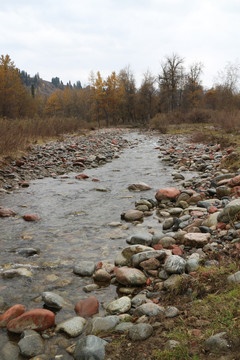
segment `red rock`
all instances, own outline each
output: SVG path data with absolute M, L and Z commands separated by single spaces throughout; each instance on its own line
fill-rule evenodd
M 150 286 L 152 282 L 150 278 L 147 278 L 146 285 L 149 286 Z
M 48 310 L 44 309 L 34 309 L 24 313 L 18 317 L 10 321 L 7 325 L 7 329 L 11 332 L 17 333 L 21 333 L 25 330 L 29 329 L 39 331 L 41 331 L 53 326 L 55 322 L 55 317 L 54 313 Z
M 234 148 L 230 147 L 232 148 L 229 148 L 226 150 L 228 154 L 232 153 L 234 150 Z
M 177 246 L 172 249 L 172 253 L 173 255 L 177 255 L 181 256 L 183 253 L 182 249 Z
M 97 182 L 101 180 L 94 178 L 92 180 L 93 182 Z
M 23 166 L 24 165 L 24 161 L 20 160 L 16 160 L 16 166 L 19 167 Z
M 162 244 L 155 244 L 157 245 L 153 245 L 153 247 L 155 250 L 159 250 L 163 249 L 163 248 Z
M 88 175 L 84 174 L 80 174 L 75 176 L 76 179 L 81 179 L 79 180 L 83 179 L 87 179 L 90 177 Z
M 73 161 L 73 166 L 76 166 L 85 167 L 85 165 L 83 163 L 79 161 L 75 161 L 74 163 Z
M 240 186 L 235 186 L 231 189 L 233 194 L 235 194 L 235 197 L 239 197 L 240 195 Z
M 173 200 L 177 198 L 180 194 L 180 191 L 174 187 L 167 187 L 169 188 L 165 188 L 159 189 L 155 195 L 156 200 L 159 200 L 157 201 L 168 199 Z
M 24 306 L 20 304 L 16 304 L 10 308 L 0 316 L 0 327 L 2 327 L 6 326 L 9 321 L 15 318 L 16 318 L 24 313 L 26 309 L 25 306 Z
M 226 224 L 224 223 L 218 223 L 216 227 L 216 229 L 220 230 L 224 230 L 226 228 Z
M 153 149 L 159 150 L 160 148 L 161 147 L 156 147 Z
M 91 296 L 87 298 L 87 299 L 79 301 L 75 306 L 75 312 L 80 316 L 85 317 L 89 317 L 98 312 L 99 308 L 99 303 L 96 297 L 95 296 Z
M 214 213 L 218 211 L 217 207 L 213 206 L 211 206 L 208 210 L 208 211 L 210 214 Z
M 112 144 L 117 145 L 118 143 L 118 139 L 113 139 L 112 142 Z
M 15 212 L 9 209 L 2 209 L 1 207 L 0 212 L 0 217 L 6 217 L 15 216 L 16 214 Z
M 24 220 L 27 221 L 39 221 L 40 219 L 40 217 L 36 214 L 25 214 L 23 217 Z
M 26 188 L 30 186 L 30 184 L 28 182 L 24 181 L 18 184 L 20 185 L 20 186 L 24 188 Z
M 228 185 L 231 187 L 237 186 L 240 185 L 240 175 L 238 175 L 234 177 L 229 181 Z
M 96 266 L 96 270 L 97 270 L 101 269 L 103 265 L 102 261 L 100 261 Z
M 192 217 L 201 217 L 205 214 L 201 211 L 191 211 L 190 214 Z

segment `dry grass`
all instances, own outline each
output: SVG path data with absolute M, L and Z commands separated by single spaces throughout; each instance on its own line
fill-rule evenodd
M 18 119 L 14 120 L 6 119 L 0 119 L 0 156 L 18 153 L 19 150 L 24 150 L 30 143 L 49 138 L 57 138 L 63 134 L 70 133 L 75 133 L 80 131 L 84 129 L 88 129 L 95 128 L 97 124 L 88 123 L 84 121 L 74 118 L 67 118 L 69 119 L 59 118 L 41 119 L 35 118 L 37 119 Z

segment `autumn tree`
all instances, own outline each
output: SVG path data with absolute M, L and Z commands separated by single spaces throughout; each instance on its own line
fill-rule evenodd
M 182 107 L 184 111 L 188 111 L 189 110 L 198 108 L 202 105 L 203 95 L 203 88 L 201 84 L 201 75 L 203 71 L 203 64 L 200 62 L 196 62 L 191 65 L 189 70 L 187 74 L 185 76 L 185 80 L 182 98 Z
M 15 118 L 13 117 L 23 116 L 34 113 L 35 110 L 33 101 L 31 101 L 31 96 L 24 87 L 22 83 L 20 78 L 20 74 L 13 61 L 11 60 L 9 55 L 1 55 L 0 60 L 0 116 L 4 117 Z
M 120 116 L 123 122 L 123 123 L 128 122 L 134 122 L 136 119 L 136 84 L 133 72 L 132 71 L 129 66 L 127 66 L 119 72 L 118 76 L 119 82 L 119 86 L 121 89 L 121 93 L 122 99 L 120 109 Z
M 137 103 L 138 103 L 137 108 L 137 114 L 138 118 L 140 118 L 142 123 L 146 123 L 148 121 L 156 114 L 157 108 L 157 93 L 155 85 L 156 81 L 156 78 L 152 75 L 150 71 L 147 71 L 147 72 L 143 74 L 143 78 L 142 83 L 138 92 Z

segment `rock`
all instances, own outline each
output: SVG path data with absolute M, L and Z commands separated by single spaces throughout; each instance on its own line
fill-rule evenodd
M 96 284 L 92 283 L 94 284 L 89 284 L 83 287 L 83 291 L 88 293 L 89 292 L 95 291 L 96 290 L 100 288 L 100 286 Z
M 116 270 L 116 279 L 120 284 L 134 286 L 142 285 L 146 284 L 147 279 L 143 272 L 139 270 L 134 268 L 123 267 Z
M 148 338 L 152 335 L 153 331 L 153 327 L 149 324 L 142 323 L 140 324 L 134 325 L 134 326 L 130 328 L 128 333 L 129 337 L 132 341 L 139 341 L 144 340 Z
M 188 259 L 186 265 L 186 271 L 189 273 L 196 271 L 199 266 L 199 257 L 198 259 L 196 258 L 191 258 L 193 259 Z
M 195 247 L 199 248 L 203 248 L 209 241 L 211 237 L 211 234 L 209 233 L 188 233 L 184 235 L 183 242 L 185 246 L 189 246 L 193 248 Z
M 176 240 L 171 237 L 167 236 L 163 237 L 161 240 L 160 238 L 159 244 L 162 244 L 163 248 L 164 248 L 168 249 L 170 246 L 175 244 L 176 242 Z
M 155 316 L 161 313 L 163 314 L 165 310 L 164 307 L 158 305 L 153 303 L 146 303 L 139 306 L 134 310 L 133 315 L 137 317 L 139 317 L 143 315 L 150 316 Z
M 9 279 L 12 278 L 24 276 L 27 277 L 31 277 L 33 275 L 31 271 L 25 268 L 18 268 L 16 269 L 4 270 L 2 273 L 2 277 L 5 278 Z
M 180 312 L 179 311 L 176 307 L 172 306 L 168 306 L 165 311 L 165 316 L 168 318 L 172 318 L 178 316 Z
M 227 277 L 227 282 L 229 283 L 233 283 L 237 284 L 240 283 L 240 271 L 237 272 Z
M 6 217 L 15 216 L 16 214 L 15 212 L 10 209 L 4 209 L 0 208 L 0 217 Z
M 105 358 L 105 347 L 108 343 L 106 341 L 96 336 L 92 335 L 87 335 L 89 336 L 85 336 L 78 341 L 75 348 L 74 355 L 74 359 L 77 360 L 104 360 Z
M 81 180 L 87 179 L 90 177 L 88 175 L 84 174 L 79 174 L 75 176 L 75 178 Z
M 137 234 L 133 236 L 129 239 L 127 241 L 128 244 L 133 245 L 138 244 L 146 246 L 151 246 L 152 242 L 152 235 L 146 232 L 147 233 L 143 233 Z
M 104 282 L 104 283 L 112 281 L 111 280 L 111 275 L 104 269 L 100 269 L 98 270 L 94 273 L 93 277 L 96 282 Z
M 143 216 L 143 212 L 138 210 L 129 210 L 127 211 L 121 215 L 121 219 L 122 218 L 125 220 L 130 222 L 135 221 L 142 220 Z
M 25 214 L 24 216 L 23 214 L 23 219 L 26 221 L 39 221 L 40 219 L 40 217 L 36 214 Z
M 180 346 L 182 344 L 178 341 L 172 340 L 168 340 L 165 345 L 165 349 L 168 350 L 173 350 Z
M 18 304 L 16 304 L 10 308 L 0 316 L 0 327 L 2 327 L 6 326 L 9 321 L 21 315 L 25 312 L 26 309 L 24 305 Z
M 215 227 L 217 226 L 218 220 L 218 215 L 221 213 L 219 212 L 215 212 L 215 213 L 208 215 L 202 223 L 202 226 L 205 226 L 210 228 Z
M 186 262 L 184 259 L 177 255 L 172 255 L 168 257 L 164 265 L 164 270 L 169 274 L 180 274 L 184 273 L 186 264 Z
M 240 212 L 240 199 L 235 199 L 227 204 L 225 207 L 220 213 L 217 218 L 218 222 L 228 223 L 229 222 L 235 219 L 235 218 Z
M 143 245 L 138 244 L 136 245 L 132 245 L 124 249 L 123 250 L 121 255 L 126 259 L 128 264 L 130 265 L 131 263 L 131 257 L 135 254 L 143 252 L 151 251 L 153 250 L 152 247 L 148 247 Z
M 56 331 L 62 331 L 64 332 L 71 337 L 75 337 L 79 335 L 83 332 L 84 326 L 86 323 L 86 319 L 83 318 L 79 316 L 77 316 L 62 322 L 56 326 Z
M 113 315 L 115 314 L 119 314 L 124 313 L 130 310 L 131 306 L 131 301 L 129 297 L 125 296 L 122 297 L 114 301 L 110 302 L 106 308 L 106 311 L 111 314 Z
M 240 185 L 240 175 L 238 175 L 229 180 L 228 184 L 231 188 L 232 187 Z
M 39 250 L 34 248 L 20 248 L 19 250 L 18 248 L 16 252 L 20 255 L 24 256 L 25 257 L 29 257 L 34 255 L 39 254 Z
M 131 301 L 132 307 L 136 307 L 135 308 L 141 305 L 146 302 L 146 294 L 139 294 L 133 297 Z
M 98 312 L 99 308 L 99 303 L 96 297 L 95 296 L 91 296 L 87 298 L 87 299 L 79 301 L 75 306 L 75 312 L 80 316 L 85 317 L 89 317 Z
M 178 216 L 182 213 L 183 209 L 181 208 L 176 207 L 168 210 L 170 211 L 169 212 L 171 216 Z
M 229 187 L 222 185 L 224 186 L 218 186 L 216 189 L 216 194 L 219 199 L 221 199 L 226 196 L 229 196 L 231 193 L 231 189 Z
M 165 220 L 164 221 L 162 225 L 163 230 L 167 230 L 171 228 L 174 224 L 174 218 L 171 217 Z
M 58 309 L 60 309 L 64 306 L 65 300 L 59 295 L 55 293 L 51 292 L 43 292 L 42 297 L 42 299 L 47 307 Z
M 15 344 L 9 341 L 10 342 L 8 342 L 2 346 L 2 348 L 0 354 L 2 356 L 1 359 L 4 360 L 18 360 L 19 358 L 20 352 L 19 347 Z
M 95 270 L 95 263 L 91 261 L 81 261 L 81 262 L 74 265 L 73 271 L 76 275 L 85 276 L 92 276 Z
M 132 184 L 128 186 L 128 190 L 139 191 L 143 191 L 150 190 L 151 188 L 150 186 L 142 182 L 138 183 Z
M 180 191 L 177 189 L 173 187 L 167 187 L 169 188 L 165 188 L 159 189 L 155 195 L 156 200 L 160 201 L 163 200 L 169 199 L 170 200 L 174 200 L 180 195 Z
M 145 270 L 155 270 L 159 268 L 161 264 L 160 261 L 155 258 L 150 258 L 150 259 L 143 261 L 138 265 Z
M 163 260 L 165 258 L 166 254 L 167 253 L 163 250 L 151 250 L 153 251 L 149 251 L 141 252 L 132 256 L 131 259 L 131 263 L 133 267 L 137 267 L 141 262 L 147 260 L 147 259 L 156 258 L 159 260 Z
M 230 345 L 229 347 L 227 340 L 223 338 L 226 334 L 226 332 L 223 332 L 219 333 L 209 337 L 206 341 L 206 349 L 212 352 L 220 352 L 229 349 Z
M 134 326 L 132 322 L 123 322 L 119 324 L 115 327 L 115 331 L 122 333 L 128 332 L 130 328 Z
M 181 275 L 174 274 L 169 277 L 169 278 L 165 280 L 163 284 L 164 288 L 171 291 L 178 287 L 180 284 L 183 278 Z
M 25 330 L 23 333 L 23 337 L 18 343 L 18 345 L 20 349 L 21 354 L 25 357 L 31 357 L 35 356 L 44 352 L 44 345 L 43 340 L 39 334 L 36 331 L 32 330 Z
M 116 326 L 119 322 L 119 317 L 116 315 L 109 315 L 111 316 L 99 317 L 95 317 L 88 322 L 86 333 L 89 334 L 95 334 L 101 332 L 107 331 L 116 327 Z
M 42 309 L 34 309 L 24 313 L 18 317 L 10 321 L 7 325 L 7 329 L 11 332 L 18 333 L 22 333 L 24 330 L 29 329 L 40 331 L 44 330 L 54 325 L 55 321 L 55 317 L 54 313 L 48 310 Z

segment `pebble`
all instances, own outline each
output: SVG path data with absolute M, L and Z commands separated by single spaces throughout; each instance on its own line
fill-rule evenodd
M 84 359 L 88 360 L 92 359 L 97 360 L 104 360 L 105 358 L 105 347 L 108 343 L 106 341 L 96 336 L 92 335 L 87 335 L 89 336 L 85 336 L 79 340 L 78 341 L 75 348 L 74 355 L 74 359 L 77 360 L 84 360 Z
M 82 333 L 85 325 L 86 323 L 86 319 L 82 318 L 84 317 L 77 316 L 64 321 L 57 325 L 56 329 L 57 333 L 58 331 L 62 331 L 64 332 L 71 337 L 76 337 Z
M 134 341 L 139 341 L 144 340 L 148 338 L 152 335 L 153 331 L 153 327 L 149 324 L 141 323 L 136 325 L 135 325 L 129 329 L 128 334 L 130 339 Z
M 55 293 L 51 292 L 43 292 L 42 295 L 42 299 L 47 307 L 48 307 L 60 310 L 64 305 L 65 303 L 65 300 L 59 295 Z
M 43 340 L 39 334 L 36 331 L 32 330 L 25 330 L 22 335 L 22 338 L 18 343 L 21 355 L 25 357 L 33 357 L 44 352 L 44 344 Z

